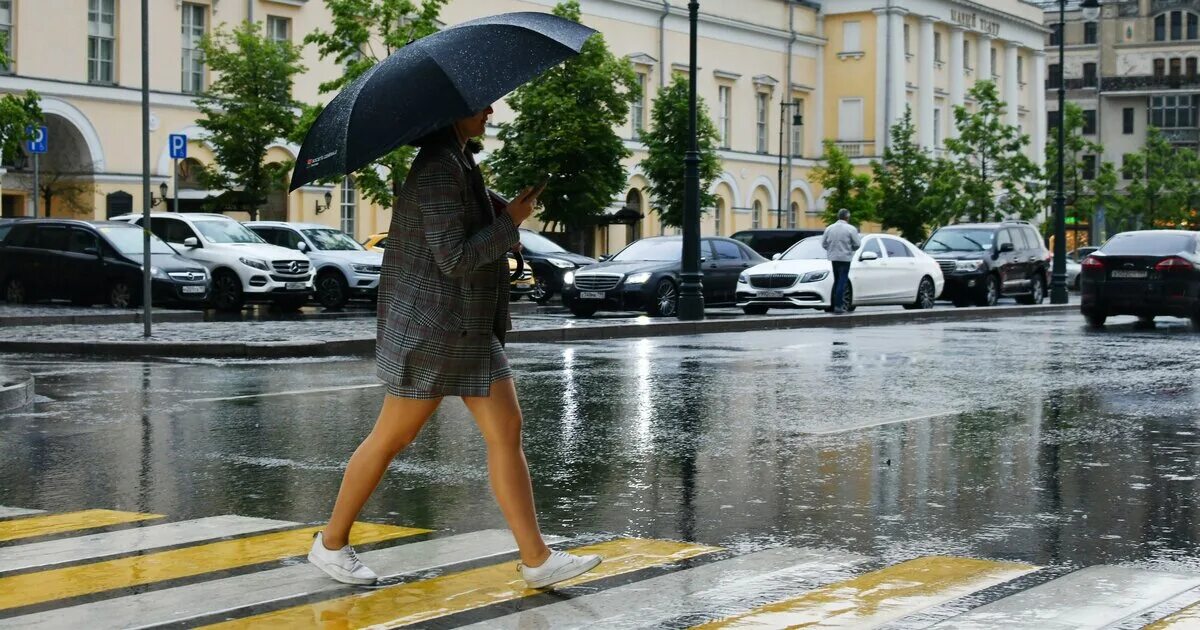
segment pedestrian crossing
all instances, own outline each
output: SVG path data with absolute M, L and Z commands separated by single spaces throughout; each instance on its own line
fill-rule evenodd
M 964 629 L 1200 628 L 1200 575 L 1101 565 L 1065 572 L 1014 562 L 930 555 L 892 564 L 844 551 L 783 547 L 744 553 L 692 542 L 597 536 L 583 542 L 549 537 L 550 544 L 604 557 L 599 568 L 547 591 L 527 589 L 515 568 L 515 545 L 508 531 L 494 529 L 452 534 L 399 525 L 356 523 L 351 536 L 364 562 L 384 578 L 374 587 L 354 587 L 336 583 L 303 561 L 318 526 L 228 514 L 175 522 L 162 515 L 99 509 L 56 514 L 0 506 L 0 628 L 75 628 L 104 629 L 154 627 L 257 628 L 323 628 L 462 627 L 475 629 L 642 628 L 909 628 Z

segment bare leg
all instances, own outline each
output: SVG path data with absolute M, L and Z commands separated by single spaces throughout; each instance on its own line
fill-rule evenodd
M 463 400 L 474 417 L 487 444 L 489 474 L 494 495 L 518 545 L 522 562 L 527 566 L 538 567 L 549 557 L 550 552 L 539 531 L 530 477 L 521 439 L 522 416 L 512 378 L 492 383 L 489 397 L 464 397 Z
M 362 508 L 377 486 L 392 459 L 413 441 L 425 423 L 440 403 L 441 399 L 424 400 L 400 398 L 386 395 L 380 414 L 372 431 L 357 448 L 347 466 L 332 515 L 325 529 L 323 538 L 326 548 L 338 549 L 348 544 L 350 529 Z

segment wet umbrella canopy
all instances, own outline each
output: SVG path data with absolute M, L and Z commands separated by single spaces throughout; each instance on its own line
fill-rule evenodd
M 572 21 L 546 13 L 516 12 L 472 20 L 411 43 L 382 61 L 345 88 L 324 109 L 305 138 L 290 185 L 290 190 L 320 179 L 337 177 L 361 168 L 380 157 L 458 119 L 478 113 L 513 90 L 577 53 L 594 30 Z

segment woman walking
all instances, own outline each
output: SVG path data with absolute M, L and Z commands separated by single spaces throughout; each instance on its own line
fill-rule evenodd
M 377 351 L 378 373 L 388 390 L 377 423 L 349 460 L 330 521 L 315 540 L 308 559 L 336 580 L 351 584 L 372 584 L 378 576 L 359 560 L 349 542 L 350 528 L 393 458 L 411 443 L 445 396 L 461 396 L 486 440 L 489 475 L 494 495 L 519 547 L 521 575 L 531 588 L 540 588 L 574 577 L 599 565 L 599 556 L 578 556 L 548 549 L 539 531 L 528 468 L 521 441 L 522 417 L 510 369 L 502 344 L 509 327 L 507 252 L 519 243 L 518 226 L 531 215 L 539 190 L 526 190 L 496 216 L 478 168 L 464 147 L 467 140 L 483 134 L 493 108 L 489 107 L 413 143 L 421 147 L 398 198 L 391 222 L 380 287 Z

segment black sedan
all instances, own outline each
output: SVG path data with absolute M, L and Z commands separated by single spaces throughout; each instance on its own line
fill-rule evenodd
M 1091 327 L 1101 327 L 1110 315 L 1135 315 L 1144 324 L 1152 323 L 1155 317 L 1160 315 L 1190 318 L 1195 326 L 1200 327 L 1200 232 L 1152 230 L 1120 233 L 1107 241 L 1103 247 L 1083 260 L 1081 275 L 1081 310 Z
M 13 224 L 0 249 L 0 282 L 5 300 L 11 303 L 23 303 L 41 299 L 67 299 L 78 305 L 90 305 L 101 300 L 121 309 L 140 304 L 143 284 L 142 268 L 144 245 L 143 229 L 127 223 L 48 219 L 30 219 Z M 203 267 L 178 255 L 173 247 L 151 234 L 151 272 L 154 302 L 200 303 L 207 299 L 209 275 Z
M 519 230 L 522 256 L 533 272 L 534 286 L 531 297 L 540 304 L 547 304 L 555 294 L 561 294 L 563 289 L 563 277 L 566 273 L 598 262 L 594 259 L 570 252 L 544 236 L 528 229 Z
M 567 274 L 564 280 L 563 300 L 566 305 L 576 317 L 590 317 L 600 310 L 619 311 L 645 311 L 652 316 L 676 316 L 681 272 L 682 238 L 677 236 L 664 236 L 636 241 L 608 260 Z M 767 261 L 743 243 L 727 238 L 707 237 L 701 240 L 701 266 L 704 297 L 707 305 L 731 305 L 736 303 L 737 278 L 744 270 Z

